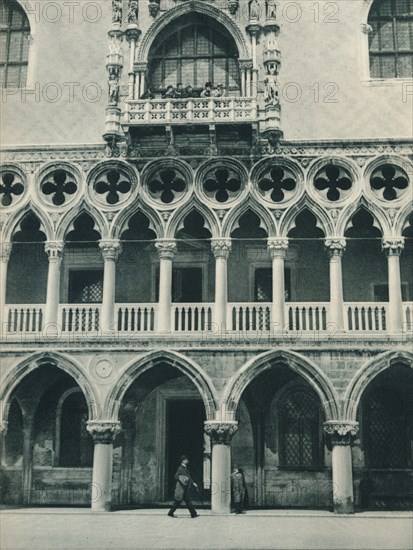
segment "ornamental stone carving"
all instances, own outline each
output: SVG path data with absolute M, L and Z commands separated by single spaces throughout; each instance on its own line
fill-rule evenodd
M 288 250 L 288 238 L 271 238 L 273 239 L 268 239 L 267 244 L 268 249 L 270 253 L 272 259 L 275 258 L 285 258 Z
M 112 0 L 112 23 L 117 26 L 121 26 L 122 22 L 122 15 L 123 11 L 122 4 L 122 0 Z
M 231 249 L 232 244 L 230 239 L 215 239 L 211 241 L 211 247 L 215 258 L 223 258 L 227 259 L 229 255 L 229 253 Z
M 19 201 L 18 197 L 23 195 L 24 191 L 24 185 L 22 180 L 17 173 L 9 171 L 4 171 L 1 176 L 0 190 L 1 200 L 1 204 L 3 207 L 7 207 L 13 204 L 13 206 Z
M 346 238 L 325 238 L 325 247 L 330 257 L 342 257 L 344 252 L 346 248 Z
M 324 423 L 324 430 L 326 434 L 330 438 L 332 445 L 351 445 L 353 439 L 357 436 L 359 429 L 359 423 L 354 421 L 328 421 Z
M 386 237 L 382 239 L 382 250 L 389 256 L 400 256 L 404 248 L 404 237 L 394 237 L 386 238 Z
M 91 434 L 93 438 L 95 443 L 104 444 L 112 444 L 114 440 L 121 430 L 121 426 L 120 422 L 116 421 L 87 421 L 87 431 Z
M 108 239 L 109 240 L 101 240 L 99 243 L 99 247 L 101 251 L 104 261 L 115 261 L 117 260 L 122 249 L 120 241 L 116 240 L 117 239 L 112 240 Z
M 170 259 L 172 260 L 175 255 L 177 247 L 175 241 L 171 239 L 166 239 L 162 240 L 158 240 L 155 244 L 160 259 Z
M 238 428 L 238 422 L 234 421 L 230 422 L 218 421 L 207 421 L 204 423 L 205 433 L 210 436 L 212 444 L 213 445 L 219 444 L 224 445 L 229 445 L 233 436 L 236 432 Z
M 62 241 L 47 241 L 45 244 L 45 251 L 48 256 L 49 260 L 49 262 L 57 262 L 62 260 L 64 247 L 64 242 Z

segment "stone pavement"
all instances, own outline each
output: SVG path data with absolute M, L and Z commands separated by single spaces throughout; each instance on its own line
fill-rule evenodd
M 166 517 L 166 510 L 131 510 L 108 513 L 92 514 L 89 509 L 47 508 L 35 508 L 13 509 L 7 508 L 0 512 L 1 531 L 0 550 L 29 549 L 33 550 L 134 549 L 209 549 L 247 549 L 342 550 L 346 549 L 359 550 L 411 550 L 413 546 L 413 514 L 409 512 L 387 513 L 370 512 L 346 516 L 339 516 L 323 511 L 298 511 L 286 510 L 251 511 L 241 516 L 214 516 L 208 511 L 200 511 L 201 517 L 191 520 L 186 510 L 181 510 L 177 519 Z

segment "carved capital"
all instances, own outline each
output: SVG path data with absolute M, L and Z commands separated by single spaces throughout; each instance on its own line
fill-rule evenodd
M 330 237 L 325 239 L 325 247 L 330 257 L 342 257 L 346 248 L 346 238 L 338 238 Z
M 277 258 L 285 258 L 288 250 L 288 238 L 272 238 L 267 240 L 267 246 L 270 253 L 272 259 Z
M 144 76 L 147 72 L 148 66 L 146 62 L 135 62 L 133 66 L 134 72 L 143 74 Z
M 400 256 L 404 247 L 404 237 L 394 237 L 386 238 L 386 237 L 382 239 L 382 250 L 389 256 Z
M 231 249 L 232 244 L 230 239 L 215 239 L 211 241 L 211 247 L 215 258 L 223 258 L 227 259 L 229 255 L 229 253 Z
M 61 261 L 63 256 L 64 245 L 64 241 L 47 241 L 45 244 L 45 251 L 48 256 L 49 260 L 49 262 L 54 262 Z
M 204 423 L 205 433 L 210 436 L 212 444 L 222 444 L 229 445 L 233 436 L 236 432 L 238 428 L 238 422 L 234 421 L 229 422 L 219 421 L 207 421 Z
M 352 421 L 328 421 L 324 423 L 324 430 L 326 434 L 330 439 L 333 446 L 336 445 L 351 445 L 353 439 L 357 436 L 359 429 L 359 423 Z
M 108 260 L 115 261 L 118 259 L 120 253 L 121 253 L 122 249 L 120 241 L 115 239 L 113 240 L 107 239 L 109 240 L 101 240 L 99 243 L 99 247 L 101 251 L 104 261 Z
M 162 259 L 173 259 L 174 255 L 175 255 L 177 246 L 175 240 L 169 239 L 158 240 L 155 244 L 156 249 L 157 247 L 159 258 Z
M 112 444 L 115 438 L 121 431 L 121 426 L 120 422 L 116 421 L 87 421 L 87 431 L 91 434 L 93 438 L 95 443 L 106 444 Z
M 246 70 L 252 70 L 253 66 L 252 60 L 248 59 L 241 59 L 243 60 L 239 60 L 239 67 L 241 71 Z

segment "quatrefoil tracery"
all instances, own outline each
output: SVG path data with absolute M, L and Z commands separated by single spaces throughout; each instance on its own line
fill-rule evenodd
M 343 194 L 351 189 L 352 183 L 349 172 L 343 168 L 331 163 L 321 169 L 316 176 L 314 180 L 314 187 L 319 191 L 326 191 L 326 198 L 330 201 L 337 201 L 343 198 Z
M 110 169 L 102 175 L 103 179 L 97 181 L 94 186 L 96 193 L 102 195 L 106 195 L 105 199 L 108 205 L 116 205 L 121 199 L 120 194 L 125 195 L 130 192 L 132 186 L 130 181 L 124 175 L 120 170 L 113 168 Z
M 23 194 L 24 190 L 24 185 L 14 173 L 10 172 L 4 172 L 1 177 L 0 192 L 2 196 L 1 201 L 2 206 L 6 207 L 12 205 L 14 195 L 16 197 Z
M 186 188 L 186 181 L 178 171 L 172 168 L 167 168 L 158 171 L 147 184 L 151 194 L 160 199 L 162 203 L 169 204 L 179 198 L 184 192 Z
M 408 187 L 408 180 L 406 175 L 400 168 L 390 164 L 384 164 L 377 168 L 372 174 L 370 181 L 371 188 L 375 191 L 383 191 L 382 195 L 385 200 L 391 201 L 397 199 L 399 195 L 398 190 L 402 191 Z
M 50 196 L 52 203 L 56 206 L 62 206 L 66 201 L 67 195 L 74 195 L 78 189 L 77 184 L 71 174 L 65 170 L 59 169 L 50 173 L 43 181 L 41 186 L 41 190 L 44 195 Z
M 258 187 L 262 194 L 266 194 L 271 190 L 270 199 L 274 202 L 282 202 L 285 198 L 287 193 L 293 192 L 296 188 L 297 183 L 290 173 L 280 166 L 273 166 L 268 175 L 258 180 Z
M 205 192 L 217 201 L 221 203 L 227 202 L 230 198 L 239 192 L 241 188 L 241 181 L 235 172 L 230 171 L 225 167 L 218 167 L 207 175 L 208 176 L 203 185 Z

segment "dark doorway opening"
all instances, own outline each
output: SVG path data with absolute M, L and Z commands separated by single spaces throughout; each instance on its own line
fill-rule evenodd
M 202 491 L 203 480 L 204 427 L 205 415 L 204 405 L 201 399 L 172 399 L 167 401 L 166 444 L 166 500 L 172 500 L 175 484 L 174 476 L 179 463 L 179 457 L 183 454 L 187 455 L 189 462 L 188 467 L 192 477 Z

